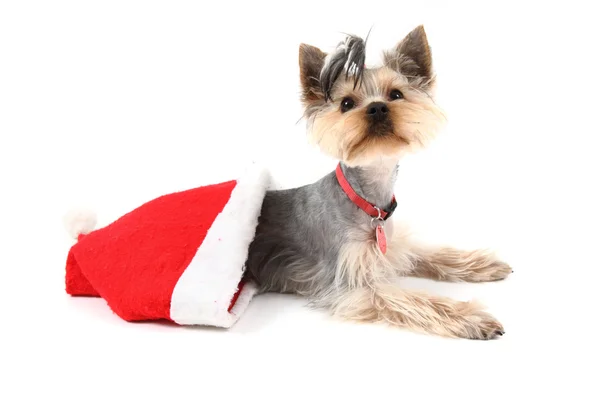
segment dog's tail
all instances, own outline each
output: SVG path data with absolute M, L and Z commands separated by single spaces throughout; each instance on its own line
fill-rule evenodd
M 95 229 L 97 222 L 96 214 L 92 211 L 84 209 L 75 209 L 70 211 L 64 216 L 63 221 L 66 230 L 73 239 L 78 240 L 82 234 L 83 235 L 90 233 Z

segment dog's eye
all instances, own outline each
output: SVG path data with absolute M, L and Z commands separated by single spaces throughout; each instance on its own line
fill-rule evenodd
M 353 108 L 354 108 L 355 104 L 354 100 L 352 99 L 353 98 L 347 97 L 343 99 L 341 103 L 341 112 L 343 113 L 348 111 Z
M 404 98 L 402 92 L 396 89 L 395 89 L 390 92 L 390 99 L 392 100 L 396 100 Z

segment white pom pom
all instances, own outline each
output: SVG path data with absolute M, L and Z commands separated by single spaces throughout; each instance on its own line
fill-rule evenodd
M 65 215 L 63 219 L 64 224 L 67 231 L 72 238 L 77 239 L 80 234 L 86 234 L 94 230 L 97 220 L 95 213 L 89 210 L 72 210 Z

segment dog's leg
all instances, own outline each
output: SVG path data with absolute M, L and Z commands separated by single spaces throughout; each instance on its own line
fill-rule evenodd
M 336 295 L 331 304 L 331 308 L 335 316 L 348 320 L 371 322 L 384 322 L 397 326 L 404 327 L 423 332 L 444 336 L 473 339 L 491 339 L 504 334 L 504 330 L 501 324 L 491 315 L 483 311 L 480 305 L 470 302 L 462 302 L 442 297 L 437 297 L 414 291 L 410 291 L 399 288 L 391 284 L 377 284 L 370 287 L 356 288 Z
M 394 268 L 393 275 L 407 276 L 407 275 L 443 281 L 456 282 L 487 282 L 505 279 L 512 272 L 512 268 L 489 251 L 481 250 L 467 251 L 448 247 L 432 246 L 419 241 L 406 225 L 395 226 L 386 258 Z
M 512 268 L 506 263 L 499 259 L 490 252 L 480 250 L 466 251 L 450 248 L 422 249 L 413 249 L 413 253 L 416 255 L 413 269 L 410 274 L 414 276 L 444 281 L 457 282 L 485 282 L 505 279 L 508 275 L 512 273 Z

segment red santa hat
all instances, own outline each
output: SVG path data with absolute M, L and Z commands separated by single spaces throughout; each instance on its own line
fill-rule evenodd
M 66 265 L 66 292 L 73 296 L 101 296 L 116 314 L 127 321 L 169 320 L 181 325 L 207 325 L 229 328 L 236 322 L 247 307 L 257 290 L 255 285 L 242 279 L 249 246 L 254 237 L 263 200 L 269 181 L 268 173 L 261 169 L 253 169 L 239 179 L 178 192 L 159 197 L 142 205 L 101 229 L 93 230 L 95 217 L 78 213 L 68 216 L 67 227 L 78 240 L 69 250 Z

